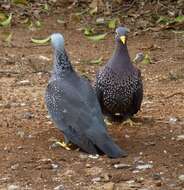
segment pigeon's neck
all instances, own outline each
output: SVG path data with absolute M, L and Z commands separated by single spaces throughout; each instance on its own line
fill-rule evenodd
M 58 50 L 56 49 L 54 53 L 54 63 L 53 74 L 58 75 L 56 76 L 61 76 L 68 72 L 73 70 L 72 66 L 67 55 L 66 51 L 64 50 Z
M 121 42 L 117 42 L 116 45 L 114 53 L 114 58 L 115 56 L 117 60 L 118 57 L 118 60 L 121 60 L 121 64 L 125 63 L 123 64 L 125 64 L 130 62 L 130 58 L 127 46 L 126 43 L 124 46 Z

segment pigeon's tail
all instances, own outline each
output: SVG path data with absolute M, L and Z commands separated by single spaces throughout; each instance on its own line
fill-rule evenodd
M 97 134 L 99 135 L 95 135 L 95 139 L 93 139 L 93 142 L 100 150 L 101 151 L 107 155 L 108 157 L 113 158 L 126 157 L 128 155 L 126 151 L 123 150 L 117 145 L 115 143 L 108 134 L 102 134 L 104 135 Z

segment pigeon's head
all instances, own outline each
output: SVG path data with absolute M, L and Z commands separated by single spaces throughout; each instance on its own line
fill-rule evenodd
M 54 49 L 55 50 L 60 50 L 60 51 L 64 50 L 64 39 L 63 35 L 62 35 L 59 33 L 55 33 L 51 35 L 51 42 L 52 46 Z
M 115 30 L 116 34 L 115 39 L 119 42 L 124 43 L 122 44 L 126 44 L 126 39 L 128 31 L 129 31 L 128 28 L 124 27 L 119 27 Z

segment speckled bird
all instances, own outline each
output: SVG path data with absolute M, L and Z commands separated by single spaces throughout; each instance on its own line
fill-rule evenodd
M 95 86 L 97 95 L 103 112 L 107 116 L 108 116 L 113 120 L 117 118 L 121 120 L 121 121 L 125 120 L 129 118 L 135 114 L 140 110 L 141 104 L 143 97 L 143 86 L 141 76 L 141 71 L 132 64 L 128 51 L 127 44 L 127 28 L 123 27 L 119 27 L 116 29 L 115 42 L 116 44 L 114 52 L 111 58 L 107 63 L 96 75 L 96 82 Z
M 52 75 L 47 87 L 46 92 L 45 99 L 48 111 L 51 117 L 58 129 L 62 131 L 65 139 L 65 143 L 61 143 L 62 145 L 71 143 L 76 145 L 84 151 L 91 154 L 95 154 L 104 153 L 108 156 L 112 158 L 127 156 L 127 153 L 116 145 L 107 132 L 100 106 L 94 90 L 87 80 L 78 75 L 74 70 L 68 57 L 64 47 L 64 39 L 62 35 L 57 33 L 51 35 L 51 41 L 54 51 L 54 63 Z

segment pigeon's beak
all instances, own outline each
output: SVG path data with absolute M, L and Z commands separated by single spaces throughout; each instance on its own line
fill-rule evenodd
M 126 40 L 126 37 L 125 36 L 121 36 L 120 38 L 123 44 L 125 44 Z

